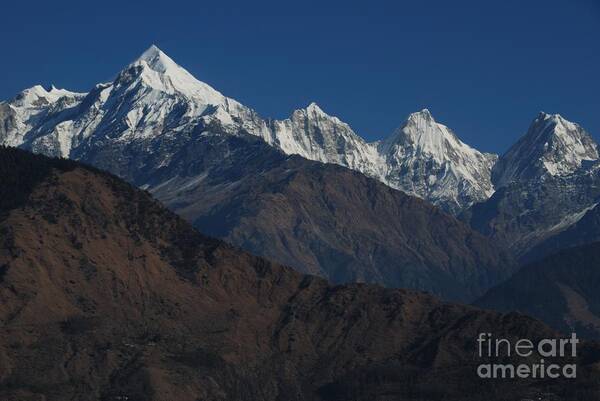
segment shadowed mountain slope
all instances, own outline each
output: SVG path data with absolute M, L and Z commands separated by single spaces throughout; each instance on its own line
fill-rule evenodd
M 583 346 L 577 381 L 485 381 L 476 379 L 475 340 L 478 333 L 493 330 L 500 337 L 537 339 L 554 334 L 537 321 L 515 314 L 503 315 L 466 306 L 443 303 L 426 294 L 361 284 L 331 286 L 323 279 L 303 275 L 204 236 L 144 193 L 112 176 L 69 162 L 51 160 L 12 149 L 0 149 L 0 190 L 3 196 L 12 193 L 11 201 L 3 201 L 0 220 L 0 400 L 159 400 L 271 400 L 481 400 L 510 400 L 534 397 L 544 391 L 566 400 L 593 400 L 598 390 L 598 376 L 593 370 L 595 345 Z
M 495 287 L 475 303 L 479 306 L 502 311 L 519 311 L 535 317 L 563 332 L 576 332 L 581 336 L 600 339 L 600 294 L 597 290 L 600 286 L 600 242 L 565 250 L 524 267 L 506 282 Z
M 337 283 L 357 281 L 378 283 L 392 287 L 405 287 L 425 290 L 449 299 L 472 300 L 491 286 L 508 277 L 513 272 L 513 263 L 506 253 L 495 247 L 490 240 L 425 201 L 393 189 L 371 178 L 337 165 L 312 162 L 297 156 L 287 156 L 251 137 L 215 136 L 203 137 L 172 153 L 167 174 L 177 173 L 176 178 L 165 180 L 160 174 L 136 180 L 150 183 L 151 193 L 203 232 L 220 238 L 251 252 L 291 266 L 303 272 L 321 275 Z

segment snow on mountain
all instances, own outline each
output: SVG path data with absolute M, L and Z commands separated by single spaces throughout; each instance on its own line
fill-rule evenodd
M 309 159 L 327 163 L 333 163 L 345 166 L 362 172 L 372 177 L 383 178 L 384 166 L 384 160 L 379 154 L 375 145 L 366 142 L 352 130 L 350 126 L 336 117 L 328 115 L 315 103 L 311 103 L 307 108 L 294 111 L 290 118 L 280 121 L 272 121 L 271 125 L 272 133 L 272 139 L 270 143 L 288 154 L 297 154 Z
M 263 119 L 254 111 L 198 80 L 154 45 L 119 73 L 113 82 L 97 85 L 86 95 L 53 88 L 49 91 L 37 86 L 26 91 L 14 101 L 0 104 L 0 116 L 4 122 L 0 137 L 1 143 L 30 149 L 36 152 L 91 161 L 90 152 L 100 153 L 99 147 L 109 148 L 116 143 L 136 143 L 137 151 L 151 152 L 159 146 L 153 140 L 189 140 L 189 135 L 199 127 L 218 127 L 219 132 L 235 135 L 246 133 L 257 136 L 288 154 L 297 154 L 312 160 L 342 165 L 376 178 L 393 187 L 427 199 L 449 210 L 453 211 L 489 196 L 492 191 L 488 176 L 494 157 L 484 155 L 461 142 L 448 128 L 435 122 L 428 112 L 414 113 L 401 128 L 383 143 L 368 143 L 337 117 L 330 116 L 314 103 L 303 109 L 294 111 L 290 118 L 280 121 Z M 164 153 L 162 165 L 168 162 L 170 155 Z
M 72 151 L 84 147 L 90 141 L 98 140 L 125 141 L 143 140 L 163 135 L 172 135 L 183 130 L 191 129 L 201 120 L 207 122 L 216 120 L 226 130 L 233 132 L 243 128 L 257 135 L 267 134 L 265 123 L 253 111 L 234 100 L 226 97 L 206 84 L 196 79 L 153 45 L 136 60 L 119 73 L 113 82 L 96 85 L 88 94 L 77 94 L 62 90 L 53 89 L 48 92 L 38 86 L 27 90 L 14 100 L 3 104 L 3 110 L 12 122 L 10 132 L 0 132 L 2 143 L 29 148 L 34 151 L 55 156 L 69 157 Z
M 198 80 L 154 45 L 118 73 L 113 81 L 96 85 L 89 93 L 76 93 L 52 87 L 48 90 L 38 86 L 26 90 L 13 100 L 0 103 L 0 144 L 23 147 L 44 154 L 94 162 L 101 152 L 105 160 L 113 159 L 128 167 L 127 155 L 106 153 L 122 151 L 124 145 L 131 145 L 129 152 L 154 152 L 160 149 L 160 162 L 151 168 L 161 168 L 168 165 L 172 150 L 204 133 L 257 136 L 287 154 L 297 154 L 312 160 L 342 165 L 376 178 L 390 186 L 426 199 L 453 213 L 490 197 L 494 190 L 491 179 L 491 170 L 498 156 L 480 152 L 465 144 L 447 127 L 436 122 L 427 109 L 413 114 L 385 141 L 368 143 L 337 117 L 330 116 L 314 103 L 303 109 L 294 111 L 289 118 L 281 121 L 263 119 L 256 112 Z M 537 119 L 528 133 L 498 164 L 494 170 L 497 185 L 503 185 L 508 181 L 538 174 L 540 169 L 552 174 L 565 174 L 577 168 L 587 160 L 598 160 L 597 146 L 580 127 L 561 118 L 544 114 Z
M 492 180 L 497 190 L 488 201 L 475 205 L 461 216 L 474 228 L 509 248 L 518 256 L 527 258 L 534 254 L 538 246 L 556 236 L 576 225 L 583 216 L 600 202 L 600 168 L 598 146 L 584 129 L 556 114 L 540 113 L 523 136 L 502 156 L 492 170 Z M 554 242 L 555 251 L 561 248 Z
M 217 120 L 225 127 L 235 131 L 241 126 L 261 133 L 261 128 L 266 128 L 263 121 L 259 119 L 253 111 L 234 100 L 226 97 L 208 85 L 198 80 L 156 47 L 152 46 L 118 75 L 116 80 L 105 91 L 109 91 L 106 100 L 100 105 L 107 115 L 111 115 L 110 123 L 115 120 L 126 127 L 107 126 L 112 131 L 121 132 L 124 138 L 146 138 L 175 132 L 187 129 L 199 119 L 210 120 Z
M 526 134 L 501 157 L 493 170 L 493 179 L 496 186 L 500 187 L 515 182 L 541 179 L 544 175 L 556 176 L 566 176 L 586 167 L 599 159 L 598 145 L 586 131 L 577 124 L 568 121 L 558 114 L 549 114 L 541 112 L 531 125 Z
M 142 72 L 139 76 L 141 80 L 153 89 L 164 93 L 173 95 L 178 94 L 185 96 L 190 99 L 200 100 L 200 102 L 194 102 L 205 106 L 209 105 L 227 107 L 228 103 L 228 99 L 219 92 L 208 85 L 196 79 L 188 72 L 177 64 L 157 47 L 153 45 L 131 64 L 130 68 L 141 67 Z
M 48 91 L 39 86 L 26 90 L 14 100 L 0 104 L 0 143 L 28 148 L 36 152 L 91 161 L 90 153 L 97 153 L 116 144 L 135 143 L 137 151 L 151 152 L 158 147 L 156 140 L 188 140 L 197 127 L 218 127 L 219 132 L 235 135 L 245 133 L 257 136 L 288 154 L 297 154 L 315 161 L 339 164 L 376 178 L 393 187 L 427 199 L 449 210 L 463 207 L 488 196 L 492 190 L 489 184 L 489 170 L 494 157 L 482 154 L 462 143 L 445 127 L 435 122 L 428 112 L 414 113 L 402 128 L 382 144 L 368 143 L 337 117 L 330 116 L 314 103 L 303 109 L 294 111 L 290 118 L 280 121 L 265 121 L 254 111 L 198 80 L 154 45 L 122 70 L 112 82 L 96 85 L 87 95 L 53 88 Z M 170 156 L 167 151 L 160 165 L 167 164 Z
M 490 197 L 494 191 L 491 181 L 491 169 L 497 159 L 496 155 L 482 153 L 465 144 L 447 127 L 436 122 L 428 110 L 424 110 L 411 114 L 405 123 L 393 134 L 379 145 L 380 153 L 385 157 L 387 169 L 385 179 L 390 185 L 429 200 L 455 212 L 475 202 L 482 201 Z
M 0 103 L 0 140 L 0 144 L 11 146 L 20 146 L 28 136 L 36 135 L 36 131 L 44 130 L 55 131 L 55 136 L 65 144 L 63 127 L 58 126 L 52 118 L 65 110 L 78 104 L 86 95 L 52 87 L 48 90 L 39 85 L 37 85 L 22 92 L 9 102 Z

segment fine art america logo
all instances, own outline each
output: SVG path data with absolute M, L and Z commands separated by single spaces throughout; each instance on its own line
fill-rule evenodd
M 512 362 L 522 358 L 521 363 L 483 363 L 478 366 L 477 373 L 480 378 L 552 378 L 576 378 L 576 363 L 559 364 L 554 361 L 558 358 L 575 358 L 577 353 L 576 348 L 579 340 L 574 332 L 570 338 L 554 339 L 543 339 L 535 343 L 528 339 L 520 339 L 514 342 L 508 339 L 500 338 L 494 338 L 491 333 L 480 333 L 477 340 L 479 358 L 491 360 L 509 357 Z M 552 363 L 546 359 L 553 359 Z

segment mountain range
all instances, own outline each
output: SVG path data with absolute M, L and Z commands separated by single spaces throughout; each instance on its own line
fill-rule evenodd
M 540 113 L 524 136 L 503 156 L 481 152 L 463 143 L 449 128 L 437 122 L 427 109 L 412 114 L 385 140 L 368 143 L 339 118 L 328 115 L 315 103 L 293 112 L 290 118 L 280 121 L 261 117 L 258 113 L 201 82 L 153 45 L 107 83 L 98 84 L 85 94 L 38 86 L 25 90 L 11 100 L 0 103 L 0 144 L 18 147 L 51 156 L 69 157 L 111 172 L 148 191 L 207 234 L 219 237 L 254 253 L 337 282 L 363 281 L 421 289 L 452 299 L 471 300 L 513 272 L 517 262 L 536 260 L 560 248 L 583 244 L 600 235 L 593 214 L 600 200 L 598 146 L 583 128 L 555 114 Z
M 475 203 L 487 200 L 496 190 L 513 182 L 534 179 L 544 174 L 563 176 L 574 172 L 584 164 L 598 160 L 598 146 L 583 129 L 558 115 L 540 114 L 524 137 L 499 159 L 497 155 L 480 152 L 465 144 L 447 127 L 435 121 L 427 109 L 412 114 L 385 140 L 369 143 L 355 133 L 350 126 L 336 117 L 328 115 L 315 103 L 293 112 L 290 118 L 281 121 L 262 118 L 253 110 L 228 97 L 195 78 L 154 45 L 120 72 L 112 82 L 96 85 L 89 93 L 77 93 L 52 87 L 47 90 L 39 85 L 21 92 L 15 99 L 0 104 L 0 143 L 10 146 L 20 146 L 45 154 L 85 160 L 90 158 L 96 143 L 117 142 L 143 142 L 159 136 L 174 136 L 182 132 L 191 132 L 199 124 L 218 122 L 228 134 L 247 133 L 258 137 L 287 154 L 296 154 L 311 160 L 342 165 L 375 178 L 394 188 L 425 199 L 453 213 L 457 213 Z
M 183 133 L 191 133 L 200 125 L 219 124 L 226 133 L 235 135 L 242 132 L 256 136 L 287 154 L 296 154 L 311 160 L 338 164 L 361 172 L 393 187 L 423 198 L 454 213 L 473 203 L 487 199 L 493 192 L 490 173 L 497 156 L 482 153 L 461 142 L 451 130 L 435 121 L 428 110 L 415 113 L 385 140 L 368 144 L 344 122 L 327 114 L 313 102 L 307 108 L 294 111 L 289 119 L 281 121 L 264 119 L 251 109 L 223 95 L 203 82 L 197 80 L 156 47 L 152 46 L 136 60 L 119 73 L 113 82 L 96 85 L 89 93 L 83 94 L 38 86 L 26 90 L 11 101 L 1 104 L 0 113 L 3 123 L 0 127 L 0 144 L 18 146 L 49 155 L 67 157 L 86 161 L 93 160 L 98 147 L 110 146 L 116 142 L 143 143 L 158 137 L 175 139 Z M 169 155 L 165 153 L 163 162 L 168 163 Z
M 366 143 L 350 126 L 312 103 L 283 120 L 268 119 L 193 77 L 154 45 L 107 83 L 98 84 L 86 93 L 35 86 L 0 104 L 0 399 L 13 401 L 46 400 L 294 400 L 476 400 L 505 401 L 518 399 L 597 400 L 600 350 L 595 342 L 584 342 L 577 351 L 578 380 L 483 381 L 476 378 L 475 338 L 484 331 L 510 340 L 552 338 L 574 330 L 591 340 L 600 338 L 600 312 L 597 294 L 600 229 L 600 159 L 598 145 L 582 127 L 556 114 L 539 113 L 523 136 L 502 156 L 481 152 L 463 143 L 451 129 L 437 122 L 427 109 L 412 114 L 388 138 Z
M 558 335 L 539 321 L 516 313 L 502 314 L 459 304 L 444 303 L 425 293 L 361 284 L 334 286 L 315 276 L 306 276 L 203 235 L 144 192 L 107 173 L 70 160 L 52 159 L 17 149 L 0 147 L 0 389 L 2 401 L 64 400 L 197 401 L 291 400 L 331 401 L 352 399 L 361 401 L 476 400 L 504 401 L 552 396 L 552 400 L 589 401 L 597 399 L 600 348 L 594 343 L 581 343 L 577 349 L 577 379 L 533 379 L 491 381 L 477 378 L 476 340 L 479 333 L 491 331 L 507 340 L 554 338 Z

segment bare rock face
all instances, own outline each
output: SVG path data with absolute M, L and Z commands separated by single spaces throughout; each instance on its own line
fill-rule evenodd
M 551 392 L 561 399 L 593 400 L 599 384 L 593 343 L 583 347 L 577 381 L 499 381 L 493 386 L 476 378 L 475 337 L 493 328 L 499 337 L 536 339 L 555 335 L 541 323 L 517 314 L 503 315 L 466 306 L 443 303 L 426 294 L 362 284 L 331 286 L 323 279 L 303 275 L 200 234 L 141 190 L 137 190 L 115 177 L 69 161 L 53 160 L 4 147 L 0 152 L 0 350 L 0 398 L 4 400 L 261 400 L 481 400 L 513 400 Z

